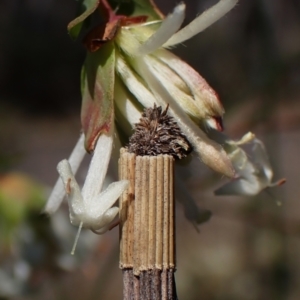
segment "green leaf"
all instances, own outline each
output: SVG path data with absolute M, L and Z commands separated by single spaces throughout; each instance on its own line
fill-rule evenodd
M 135 4 L 136 2 L 136 7 L 137 15 L 139 14 L 144 15 L 142 14 L 149 15 L 149 20 L 147 21 L 155 20 L 159 20 L 163 19 L 163 15 L 159 10 L 156 5 L 155 5 L 153 0 L 134 0 Z
M 139 16 L 144 15 L 148 16 L 148 20 L 147 21 L 159 20 L 163 19 L 163 15 L 156 6 L 152 0 L 109 0 L 108 2 L 110 3 L 113 8 L 113 9 L 117 9 L 117 14 L 119 15 L 134 16 Z
M 70 35 L 73 39 L 77 38 L 81 30 L 83 23 L 83 21 L 95 11 L 98 7 L 101 0 L 81 0 L 80 7 L 80 15 L 68 24 L 67 28 Z
M 87 53 L 87 57 L 83 66 L 81 82 L 82 90 L 82 102 L 81 119 L 83 130 L 85 134 L 85 146 L 87 151 L 90 152 L 94 149 L 95 144 L 100 134 L 108 131 L 113 121 L 113 104 L 114 94 L 115 72 L 115 51 L 113 42 L 108 42 L 101 47 L 98 51 L 91 53 Z
M 41 186 L 26 174 L 14 172 L 2 174 L 0 180 L 0 210 L 1 214 L 0 223 L 0 244 L 5 246 L 13 241 L 15 231 L 20 225 L 25 223 L 26 219 L 35 213 L 39 214 L 44 204 L 44 192 Z
M 148 16 L 148 21 L 156 20 L 160 20 L 163 18 L 163 14 L 159 10 L 154 3 L 153 0 L 142 0 L 124 1 L 108 0 L 109 4 L 117 11 L 117 15 L 136 16 L 144 15 Z M 73 39 L 77 38 L 83 26 L 85 20 L 99 7 L 101 0 L 80 0 L 80 15 L 68 24 L 67 28 L 70 35 Z

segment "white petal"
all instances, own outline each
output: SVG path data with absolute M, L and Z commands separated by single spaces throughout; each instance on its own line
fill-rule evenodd
M 147 60 L 155 72 L 156 77 L 161 83 L 168 92 L 177 102 L 187 114 L 196 118 L 197 119 L 203 119 L 204 117 L 203 111 L 200 111 L 196 105 L 196 103 L 189 89 L 186 85 L 184 81 L 165 64 L 163 62 L 152 56 L 147 56 Z
M 251 132 L 246 133 L 240 140 L 239 140 L 235 142 L 229 141 L 227 142 L 230 143 L 234 143 L 236 145 L 243 145 L 251 142 L 255 139 L 255 135 Z
M 115 94 L 114 92 L 115 102 L 116 106 L 124 117 L 130 123 L 131 127 L 130 132 L 135 124 L 138 123 L 141 116 L 141 112 L 132 102 L 132 100 L 123 86 L 123 85 L 118 77 L 116 77 L 115 80 Z
M 173 35 L 163 46 L 166 47 L 172 46 L 185 41 L 191 38 L 197 34 L 204 30 L 224 16 L 227 13 L 235 6 L 238 0 L 220 0 L 217 4 L 207 10 L 195 19 L 185 27 Z
M 216 93 L 209 85 L 203 77 L 189 65 L 178 57 L 169 51 L 164 49 L 160 49 L 153 54 L 160 60 L 166 64 L 175 72 L 179 75 L 189 88 L 192 95 L 193 95 L 195 103 L 203 119 L 205 118 L 222 116 L 224 112 L 222 105 L 220 102 Z
M 58 164 L 57 169 L 64 185 L 67 196 L 69 207 L 71 223 L 74 225 L 78 225 L 78 220 L 84 213 L 84 205 L 79 186 L 72 172 L 71 167 L 68 161 L 67 160 L 63 160 Z
M 267 180 L 268 178 L 270 185 L 273 177 L 273 171 L 268 157 L 264 145 L 259 139 L 255 139 L 253 143 L 253 160 L 256 164 L 260 166 L 264 174 L 267 178 Z
M 273 175 L 273 171 L 270 164 L 263 144 L 260 140 L 256 139 L 253 133 L 249 132 L 242 137 L 239 141 L 227 141 L 230 151 L 228 154 L 237 172 L 240 176 L 246 180 L 251 181 L 258 181 L 257 185 L 261 186 L 261 190 L 262 189 L 270 185 Z M 249 157 L 245 151 L 237 145 L 243 145 L 250 142 L 253 144 L 252 149 L 251 157 Z M 261 192 L 257 190 L 256 193 Z
M 91 217 L 96 219 L 101 217 L 107 210 L 113 206 L 116 201 L 127 187 L 128 187 L 129 181 L 127 180 L 122 180 L 120 181 L 114 182 L 109 185 L 101 194 L 94 198 L 92 202 L 87 208 L 87 212 Z
M 236 179 L 226 184 L 220 188 L 215 191 L 216 196 L 217 195 L 238 195 L 243 196 L 241 195 L 247 196 L 245 195 L 252 196 L 258 194 L 261 190 L 265 188 L 267 186 L 261 185 L 261 182 L 257 180 L 257 179 L 253 174 L 252 180 L 242 178 Z
M 239 176 L 239 178 L 224 185 L 215 192 L 216 195 L 256 195 L 266 188 L 272 186 L 271 181 L 273 173 L 262 142 L 255 138 L 254 134 L 250 133 L 245 134 L 239 141 L 226 141 L 226 150 Z M 244 150 L 237 145 L 242 145 L 249 142 L 253 142 L 251 157 L 248 156 Z
M 128 89 L 144 107 L 148 108 L 149 107 L 153 107 L 154 103 L 158 104 L 156 99 L 152 93 L 146 86 L 142 79 L 131 69 L 121 55 L 116 55 L 116 69 L 121 78 Z
M 59 177 L 49 197 L 44 210 L 47 213 L 51 214 L 55 212 L 57 210 L 61 203 L 64 197 L 65 193 L 64 187 L 62 182 L 60 178 Z M 77 143 L 68 160 L 71 166 L 71 168 L 73 172 L 75 175 L 86 153 L 86 151 L 84 147 L 84 134 L 81 134 L 79 139 Z
M 262 178 L 258 178 L 257 170 L 255 166 L 249 159 L 247 155 L 244 150 L 239 147 L 235 146 L 235 150 L 230 152 L 229 156 L 236 171 L 239 176 L 239 178 L 231 181 L 215 191 L 215 195 L 255 195 L 259 193 L 263 189 L 267 186 L 267 182 Z
M 165 18 L 162 23 L 158 30 L 143 44 L 137 48 L 133 55 L 145 55 L 154 51 L 162 46 L 165 42 L 169 40 L 172 35 L 180 28 L 185 16 L 185 5 L 186 4 L 182 3 L 175 7 L 174 11 Z
M 82 196 L 84 200 L 85 206 L 87 207 L 89 206 L 89 202 L 100 194 L 102 187 L 107 171 L 108 165 L 110 160 L 113 142 L 113 134 L 114 130 L 113 126 L 113 122 L 112 122 L 110 130 L 107 134 L 103 133 L 99 137 L 95 147 L 86 178 L 84 185 L 82 189 Z
M 251 163 L 249 163 L 249 158 L 246 152 L 241 148 L 235 145 L 231 145 L 228 152 L 228 147 L 226 147 L 226 151 L 233 165 L 239 176 L 246 178 L 251 177 L 252 177 L 256 170 L 255 166 Z
M 229 177 L 234 177 L 234 172 L 230 162 L 225 152 L 222 147 L 207 137 L 204 133 L 184 112 L 163 86 L 162 83 L 157 80 L 156 76 L 156 72 L 152 67 L 148 60 L 147 56 L 141 58 L 139 57 L 135 59 L 135 67 L 138 72 L 143 75 L 152 91 L 160 103 L 160 105 L 165 106 L 170 103 L 170 113 L 175 119 L 182 131 L 187 137 L 189 141 L 193 146 L 195 151 L 198 152 L 204 163 L 214 170 L 223 174 Z
M 89 228 L 93 230 L 96 234 L 102 234 L 106 232 L 109 228 L 111 223 L 118 213 L 119 212 L 119 208 L 117 207 L 112 207 L 101 216 L 102 217 L 98 219 L 97 222 L 93 223 Z
M 80 220 L 83 224 L 83 227 L 92 229 L 94 230 L 98 230 L 108 225 L 114 218 L 119 210 L 118 207 L 112 207 L 116 201 L 127 187 L 129 183 L 128 180 L 120 180 L 122 181 L 115 182 L 109 185 L 108 188 L 95 198 L 89 200 L 89 202 L 85 204 L 85 209 L 84 213 L 80 216 Z

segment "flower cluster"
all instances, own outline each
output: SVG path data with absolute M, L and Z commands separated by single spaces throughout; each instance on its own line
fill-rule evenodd
M 209 128 L 218 131 L 222 130 L 222 118 L 224 111 L 216 93 L 195 70 L 167 49 L 183 42 L 204 30 L 232 9 L 239 0 L 222 0 L 199 16 L 184 28 L 180 29 L 185 16 L 185 5 L 182 3 L 175 7 L 174 11 L 164 18 L 151 0 L 132 0 L 133 7 L 132 16 L 117 14 L 107 0 L 83 0 L 85 8 L 82 14 L 69 24 L 70 35 L 76 38 L 84 28 L 90 15 L 100 13 L 104 22 L 92 29 L 86 36 L 84 43 L 88 49 L 87 57 L 82 70 L 82 109 L 81 116 L 83 132 L 69 159 L 59 163 L 58 168 L 61 179 L 56 184 L 44 210 L 48 213 L 54 213 L 61 203 L 66 192 L 68 199 L 71 224 L 89 228 L 98 233 L 104 232 L 118 212 L 118 208 L 113 206 L 116 200 L 126 188 L 128 183 L 124 181 L 113 183 L 103 192 L 101 191 L 112 151 L 115 119 L 125 133 L 129 134 L 139 119 L 143 109 L 155 106 L 169 107 L 169 113 L 176 121 L 180 129 L 203 162 L 214 170 L 232 178 L 236 171 L 244 170 L 248 174 L 253 173 L 246 157 L 240 149 L 238 143 L 226 143 L 234 149 L 226 152 L 219 142 L 209 138 L 205 132 Z M 245 176 L 241 180 L 230 183 L 227 187 L 222 188 L 216 193 L 233 193 L 238 190 L 247 193 L 256 193 L 264 187 L 270 186 L 271 177 L 265 167 L 266 181 L 257 175 Z M 86 152 L 94 152 L 85 182 L 81 191 L 74 176 Z M 240 155 L 245 159 L 245 168 L 236 168 L 236 162 L 241 160 Z M 254 176 L 260 187 L 252 189 L 250 183 Z M 261 145 L 256 139 L 255 145 Z

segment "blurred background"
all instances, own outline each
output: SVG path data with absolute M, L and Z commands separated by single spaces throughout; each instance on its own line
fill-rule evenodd
M 190 170 L 185 184 L 200 208 L 210 210 L 213 214 L 210 221 L 196 229 L 185 217 L 181 204 L 177 204 L 177 255 L 178 269 L 176 273 L 178 297 L 185 300 L 208 299 L 230 300 L 285 299 L 292 300 L 300 299 L 300 211 L 298 203 L 300 192 L 299 176 L 300 114 L 300 0 L 240 0 L 238 5 L 217 23 L 173 51 L 196 68 L 218 93 L 226 109 L 225 122 L 226 134 L 236 140 L 249 131 L 254 132 L 265 144 L 274 168 L 274 179 L 287 178 L 287 184 L 263 192 L 255 197 L 215 197 L 212 191 L 227 181 L 219 175 L 214 174 L 198 161 Z M 41 213 L 48 195 L 57 178 L 56 165 L 62 159 L 68 157 L 80 133 L 80 100 L 79 79 L 85 51 L 80 43 L 72 42 L 65 27 L 76 15 L 76 2 L 72 0 L 1 0 L 0 5 L 0 244 L 0 299 L 122 299 L 122 279 L 118 264 L 118 229 L 114 230 L 100 237 L 84 230 L 74 257 L 69 254 L 77 230 L 69 224 L 66 205 L 49 219 Z M 186 23 L 218 1 L 209 0 L 186 0 L 187 8 Z M 179 2 L 175 0 L 156 0 L 163 13 L 168 13 Z M 79 179 L 83 179 L 88 164 L 87 160 L 79 173 Z

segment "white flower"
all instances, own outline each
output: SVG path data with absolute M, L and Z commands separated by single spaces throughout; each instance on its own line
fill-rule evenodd
M 62 180 L 58 178 L 50 195 L 46 204 L 44 211 L 49 214 L 53 213 L 58 209 L 62 202 L 65 194 L 65 191 L 64 186 Z M 72 171 L 75 175 L 86 153 L 86 151 L 84 147 L 84 134 L 81 134 L 79 139 L 74 148 L 68 160 L 70 164 L 72 167 Z
M 120 25 L 119 20 L 110 7 L 106 6 L 109 17 L 105 31 L 105 38 L 103 44 L 101 38 L 90 38 L 91 42 L 100 40 L 101 49 L 97 48 L 88 53 L 82 72 L 82 96 L 83 100 L 81 116 L 84 135 L 82 134 L 68 161 L 64 160 L 58 164 L 58 168 L 62 181 L 57 182 L 50 196 L 45 208 L 45 213 L 52 213 L 56 211 L 67 192 L 71 224 L 79 226 L 78 236 L 82 226 L 88 228 L 98 233 L 104 232 L 118 211 L 117 207 L 112 207 L 116 200 L 127 187 L 128 181 L 120 181 L 109 186 L 105 191 L 101 193 L 103 183 L 111 155 L 114 131 L 114 102 L 118 113 L 117 120 L 120 124 L 120 118 L 125 118 L 131 126 L 139 120 L 142 107 L 153 107 L 154 103 L 165 107 L 169 104 L 169 110 L 203 162 L 213 169 L 230 177 L 234 175 L 232 166 L 225 152 L 221 146 L 208 138 L 202 130 L 211 127 L 218 130 L 222 129 L 221 121 L 224 110 L 215 92 L 199 74 L 188 65 L 170 52 L 164 49 L 185 41 L 208 27 L 233 8 L 238 0 L 222 0 L 198 17 L 183 29 L 179 30 L 184 19 L 185 7 L 183 3 L 178 5 L 173 12 L 162 21 L 156 21 L 127 26 Z M 78 34 L 83 23 L 88 16 L 97 11 L 97 7 L 103 3 L 99 1 L 90 2 L 86 0 L 86 11 L 69 24 L 70 35 L 74 36 Z M 85 154 L 85 149 L 94 153 L 84 185 L 81 192 L 74 176 Z
M 84 140 L 81 136 L 71 156 L 69 161 L 65 159 L 60 162 L 57 167 L 59 173 L 63 184 L 56 184 L 48 201 L 45 210 L 46 213 L 52 213 L 56 210 L 63 199 L 64 195 L 64 190 L 67 195 L 69 208 L 70 220 L 72 224 L 79 227 L 78 233 L 73 248 L 72 253 L 74 253 L 75 248 L 81 228 L 83 227 L 91 229 L 94 232 L 100 234 L 108 230 L 110 224 L 119 211 L 118 207 L 112 207 L 123 191 L 128 187 L 128 180 L 122 180 L 111 184 L 101 193 L 103 182 L 105 178 L 111 154 L 113 142 L 113 126 L 108 134 L 102 134 L 97 141 L 86 179 L 81 192 L 77 182 L 74 176 L 74 169 L 71 168 L 70 162 L 76 165 L 75 171 L 83 157 L 84 144 Z
M 284 183 L 285 179 L 278 180 L 277 182 L 272 182 L 273 176 L 273 171 L 271 166 L 263 143 L 258 139 L 257 139 L 253 133 L 249 132 L 240 139 L 242 140 L 236 141 L 226 140 L 224 147 L 230 158 L 237 173 L 237 178 L 226 184 L 215 191 L 215 195 L 256 195 L 266 188 L 280 185 Z M 245 144 L 249 142 L 252 146 L 250 157 L 240 146 Z
M 121 27 L 115 38 L 116 48 L 116 70 L 127 89 L 144 107 L 152 107 L 154 103 L 164 106 L 170 105 L 170 113 L 176 120 L 181 129 L 193 146 L 195 150 L 200 156 L 203 162 L 216 171 L 233 178 L 233 169 L 222 147 L 208 138 L 199 126 L 205 129 L 210 127 L 218 130 L 222 129 L 222 117 L 224 110 L 215 92 L 199 74 L 186 63 L 164 48 L 181 43 L 202 31 L 216 21 L 233 8 L 238 0 L 222 0 L 198 17 L 184 28 L 178 31 L 184 19 L 185 5 L 181 2 L 162 22 L 157 21 Z M 134 100 L 129 96 L 126 101 L 133 103 L 124 105 L 116 99 L 117 106 L 127 119 L 133 114 Z

